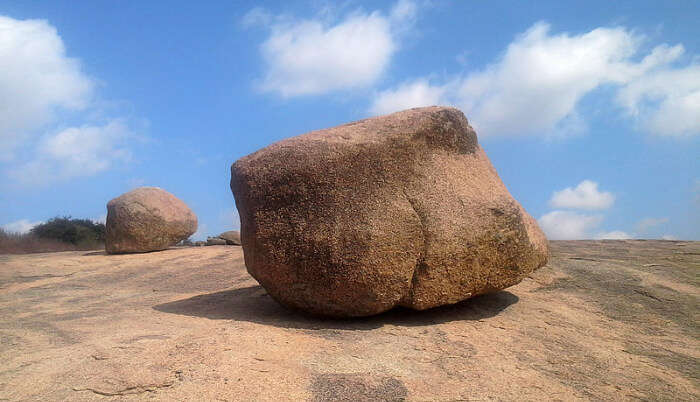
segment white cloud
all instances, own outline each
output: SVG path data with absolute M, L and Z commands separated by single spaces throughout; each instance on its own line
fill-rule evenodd
M 663 240 L 678 240 L 678 238 L 676 236 L 668 234 L 661 236 L 662 241 Z
M 9 176 L 17 181 L 27 184 L 41 184 L 49 182 L 84 176 L 90 176 L 108 169 L 115 163 L 126 162 L 130 159 L 131 153 L 126 147 L 126 141 L 134 136 L 122 120 L 114 120 L 102 126 L 85 126 L 68 128 L 43 138 L 38 146 L 35 159 L 10 171 Z
M 573 240 L 584 239 L 593 237 L 590 231 L 598 227 L 602 220 L 602 217 L 598 215 L 593 216 L 567 211 L 555 210 L 542 216 L 538 221 L 548 238 L 552 240 Z
M 271 24 L 275 17 L 265 9 L 261 7 L 254 7 L 245 14 L 241 20 L 242 27 L 246 28 L 250 28 L 256 26 L 265 26 Z
M 682 69 L 660 71 L 647 74 L 631 82 L 620 90 L 618 94 L 618 102 L 637 118 L 642 128 L 650 133 L 669 136 L 687 136 L 700 133 L 700 79 L 700 65 L 692 65 Z
M 410 23 L 414 21 L 417 15 L 418 10 L 418 6 L 414 1 L 410 0 L 398 0 L 391 10 L 390 13 L 390 20 L 394 23 Z
M 31 222 L 25 218 L 20 220 L 3 225 L 2 226 L 3 229 L 9 232 L 24 234 L 29 232 L 33 227 L 44 222 L 41 221 Z
M 619 230 L 593 232 L 603 221 L 603 215 L 590 215 L 577 212 L 561 210 L 554 210 L 542 216 L 538 221 L 542 228 L 551 240 L 604 239 L 624 239 L 633 238 L 632 234 Z M 568 187 L 562 190 L 554 192 L 549 202 L 552 207 L 582 210 L 601 210 L 609 208 L 613 205 L 615 198 L 611 192 L 602 192 L 598 190 L 598 183 L 590 180 L 584 180 L 575 187 Z
M 649 217 L 651 218 L 646 218 L 642 219 L 636 224 L 636 228 L 637 232 L 642 234 L 648 232 L 648 230 L 652 228 L 668 222 L 668 218 L 653 218 Z
M 504 134 L 517 134 L 523 132 L 534 132 L 547 133 L 554 129 L 558 123 L 574 112 L 577 102 L 587 93 L 604 83 L 622 81 L 629 70 L 625 60 L 634 54 L 636 39 L 628 32 L 619 28 L 611 29 L 599 28 L 584 34 L 571 36 L 567 34 L 549 35 L 549 25 L 539 22 L 510 44 L 501 60 L 482 71 L 468 75 L 462 82 L 457 92 L 462 106 L 469 112 L 478 128 L 485 133 Z
M 557 208 L 569 208 L 576 209 L 597 210 L 606 209 L 612 206 L 615 200 L 615 196 L 609 192 L 602 192 L 598 190 L 598 183 L 588 180 L 584 180 L 575 188 L 568 187 L 560 191 L 555 191 L 550 200 L 550 206 Z
M 18 20 L 0 15 L 0 161 L 7 161 L 13 159 L 15 148 L 31 134 L 51 121 L 58 110 L 82 110 L 89 104 L 94 84 L 81 70 L 78 61 L 66 55 L 64 44 L 53 26 L 43 20 Z
M 445 93 L 445 88 L 436 86 L 431 86 L 427 80 L 420 79 L 400 85 L 397 89 L 378 93 L 372 107 L 372 113 L 377 114 L 385 114 L 400 110 L 418 107 L 436 105 L 441 103 Z
M 700 116 L 697 112 L 700 96 L 697 65 L 675 70 L 670 65 L 683 54 L 683 46 L 659 45 L 640 61 L 635 61 L 643 39 L 624 28 L 598 28 L 583 34 L 551 34 L 549 24 L 539 22 L 515 39 L 498 60 L 481 70 L 465 72 L 442 83 L 429 84 L 425 78 L 405 82 L 399 87 L 378 92 L 370 109 L 374 113 L 385 113 L 411 107 L 440 103 L 453 105 L 462 109 L 481 136 L 506 135 L 540 135 L 565 134 L 585 129 L 584 120 L 577 110 L 578 103 L 586 95 L 606 84 L 615 85 L 619 91 L 616 102 L 634 115 L 639 116 L 640 125 L 649 124 L 650 130 L 658 134 L 683 135 L 700 133 Z
M 18 20 L 0 15 L 0 162 L 4 162 L 3 171 L 9 177 L 23 184 L 42 184 L 76 177 L 93 175 L 108 169 L 116 163 L 128 161 L 131 154 L 125 141 L 134 137 L 124 120 L 116 118 L 106 119 L 104 124 L 94 122 L 96 116 L 104 115 L 93 95 L 94 82 L 81 71 L 78 60 L 67 56 L 64 44 L 56 29 L 45 20 Z
M 106 223 L 106 219 L 107 215 L 105 214 L 103 214 L 94 219 L 92 219 L 93 222 L 105 224 Z
M 260 24 L 270 24 L 271 34 L 260 48 L 268 68 L 261 86 L 264 91 L 276 92 L 285 97 L 314 94 L 321 94 L 333 91 L 366 87 L 376 82 L 386 70 L 394 53 L 398 49 L 397 36 L 415 16 L 417 6 L 411 1 L 402 0 L 397 3 L 388 16 L 378 11 L 367 13 L 356 11 L 335 24 L 329 24 L 321 18 L 304 20 L 297 20 L 286 18 L 275 18 L 259 8 L 251 10 L 243 19 L 243 25 Z
M 452 94 L 454 91 L 454 85 L 443 85 L 431 84 L 427 78 L 418 78 L 418 79 L 406 81 L 396 87 L 376 92 L 368 112 L 374 115 L 387 114 L 411 108 L 438 105 L 450 105 L 457 106 Z
M 604 232 L 599 233 L 596 235 L 596 239 L 607 239 L 614 240 L 629 239 L 633 237 L 633 236 L 623 231 L 615 230 L 616 231 Z

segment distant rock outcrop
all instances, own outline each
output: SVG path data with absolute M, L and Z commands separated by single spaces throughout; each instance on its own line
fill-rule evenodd
M 197 218 L 185 203 L 166 191 L 156 187 L 142 187 L 126 193 L 110 201 L 107 205 L 108 214 L 106 220 L 106 251 L 111 254 L 120 253 L 133 253 L 163 250 L 191 236 L 197 230 Z
M 226 240 L 218 237 L 208 237 L 206 243 L 207 246 L 221 245 L 225 245 L 227 244 Z
M 218 237 L 223 239 L 225 240 L 227 245 L 241 245 L 241 242 L 240 235 L 239 231 L 231 230 L 232 231 L 227 231 L 220 234 Z
M 242 158 L 232 165 L 231 187 L 241 219 L 242 242 L 247 269 L 274 298 L 285 305 L 318 314 L 337 316 L 363 316 L 379 313 L 398 305 L 421 309 L 459 302 L 467 298 L 512 286 L 546 263 L 548 256 L 547 240 L 534 219 L 515 201 L 499 178 L 463 114 L 455 108 L 427 107 L 360 121 L 287 139 Z
M 209 246 L 218 245 L 241 245 L 240 236 L 239 231 L 229 231 L 219 234 L 221 235 L 208 237 L 205 245 Z

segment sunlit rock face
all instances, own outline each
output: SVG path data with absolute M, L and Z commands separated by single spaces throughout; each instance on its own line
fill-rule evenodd
M 111 254 L 122 253 L 133 253 L 163 250 L 191 236 L 197 230 L 197 218 L 187 205 L 182 201 L 166 191 L 156 187 L 141 187 L 126 193 L 110 201 L 107 205 L 108 212 L 106 222 L 106 251 Z
M 335 316 L 362 316 L 380 313 L 399 305 L 421 310 L 452 303 L 514 285 L 548 261 L 548 242 L 536 222 L 511 196 L 478 143 L 476 135 L 459 109 L 428 106 L 364 120 L 283 140 L 242 158 L 232 165 L 231 187 L 241 219 L 241 236 L 247 269 L 274 298 L 283 304 L 315 314 Z

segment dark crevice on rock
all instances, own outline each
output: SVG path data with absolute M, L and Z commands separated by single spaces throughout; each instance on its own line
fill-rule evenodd
M 419 272 L 423 272 L 427 271 L 428 267 L 425 262 L 425 260 L 428 250 L 428 234 L 425 214 L 420 213 L 414 200 L 410 197 L 405 189 L 402 189 L 405 197 L 419 221 L 421 228 L 421 232 L 423 239 L 423 244 L 420 253 L 417 258 L 415 267 L 412 276 L 410 286 L 403 298 L 402 302 L 410 301 L 417 281 Z

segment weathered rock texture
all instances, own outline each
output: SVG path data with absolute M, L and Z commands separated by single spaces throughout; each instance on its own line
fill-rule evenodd
M 510 195 L 478 143 L 475 133 L 461 112 L 455 108 L 430 107 L 409 110 L 310 133 L 281 141 L 237 161 L 232 167 L 231 187 L 241 219 L 242 242 L 247 269 L 273 297 L 285 305 L 318 314 L 337 316 L 359 316 L 375 314 L 399 305 L 421 310 L 459 301 L 514 285 L 547 261 L 548 243 L 536 222 Z
M 225 240 L 227 245 L 241 245 L 241 242 L 240 235 L 239 231 L 231 230 L 233 231 L 228 231 L 221 233 L 218 237 L 223 239 Z
M 0 399 L 11 401 L 287 401 L 551 401 L 700 401 L 700 351 L 698 347 L 700 290 L 700 242 L 626 240 L 622 241 L 553 241 L 551 261 L 512 288 L 424 312 L 396 309 L 376 316 L 350 320 L 328 320 L 296 314 L 278 305 L 245 271 L 242 248 L 227 246 L 174 248 L 156 253 L 105 256 L 100 252 L 67 252 L 0 256 Z
M 110 201 L 107 205 L 108 212 L 106 222 L 106 251 L 113 254 L 118 253 L 148 252 L 166 249 L 180 241 L 188 238 L 197 230 L 197 218 L 185 203 L 166 191 L 156 187 L 142 187 L 126 193 Z

